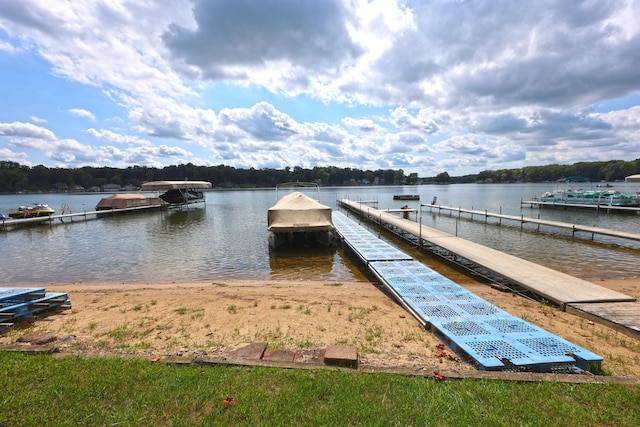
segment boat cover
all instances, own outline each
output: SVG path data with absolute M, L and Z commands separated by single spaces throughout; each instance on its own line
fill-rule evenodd
M 299 232 L 328 231 L 333 230 L 332 215 L 330 207 L 324 205 L 300 192 L 294 192 L 283 197 L 272 207 L 268 209 L 268 230 L 274 232 Z
M 147 197 L 142 194 L 122 193 L 124 194 L 117 194 L 101 199 L 96 206 L 96 210 L 116 209 L 140 206 L 159 205 L 165 203 L 157 197 Z
M 188 181 L 153 181 L 147 182 L 142 184 L 142 190 L 147 191 L 169 190 L 176 189 L 207 189 L 212 188 L 212 183 L 205 181 Z

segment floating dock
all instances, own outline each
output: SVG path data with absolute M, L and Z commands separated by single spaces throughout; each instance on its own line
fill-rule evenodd
M 66 293 L 52 292 L 46 292 L 44 288 L 0 288 L 0 333 L 19 325 L 20 323 L 33 321 L 36 315 L 52 311 L 58 309 L 67 309 L 71 308 L 71 303 Z
M 582 370 L 599 370 L 603 359 L 599 356 L 518 318 L 485 301 L 396 248 L 381 240 L 341 213 L 333 212 L 333 222 L 344 243 L 361 259 L 378 279 L 419 322 L 429 329 L 452 350 L 466 358 L 480 369 L 487 370 L 550 372 L 569 372 Z
M 439 247 L 460 258 L 467 260 L 548 301 L 555 303 L 563 310 L 606 325 L 637 339 L 640 339 L 640 305 L 635 298 L 549 268 L 446 233 L 356 202 L 340 199 L 338 204 L 371 219 L 377 223 L 392 229 L 399 229 L 418 238 L 420 247 L 425 242 Z

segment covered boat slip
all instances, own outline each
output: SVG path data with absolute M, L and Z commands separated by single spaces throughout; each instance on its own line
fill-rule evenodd
M 330 244 L 331 237 L 334 227 L 332 220 L 332 209 L 297 190 L 280 198 L 275 205 L 268 209 L 267 215 L 268 229 L 271 233 L 269 240 L 270 245 L 276 248 L 288 242 L 299 240 L 308 243 L 316 242 L 326 246 Z
M 152 196 L 150 197 L 137 193 L 123 193 L 121 194 L 115 194 L 101 199 L 96 206 L 96 211 L 109 210 L 121 210 L 131 208 L 139 208 L 143 207 L 152 208 L 159 208 L 166 204 L 161 198 Z
M 455 352 L 469 358 L 478 368 L 485 370 L 519 371 L 523 369 L 539 372 L 573 372 L 582 369 L 600 369 L 601 357 L 510 314 L 489 303 L 370 233 L 354 221 L 336 211 L 333 216 L 336 229 L 348 247 L 364 262 L 371 271 L 408 311 Z
M 212 189 L 212 183 L 205 181 L 186 181 L 152 181 L 143 183 L 141 189 L 144 191 L 165 191 L 159 197 L 172 207 L 204 202 L 204 193 L 199 190 Z

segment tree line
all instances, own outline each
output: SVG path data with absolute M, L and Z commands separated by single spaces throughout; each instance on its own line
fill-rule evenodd
M 316 167 L 309 169 L 298 167 L 279 169 L 240 169 L 226 165 L 212 166 L 198 166 L 190 163 L 159 168 L 140 166 L 133 166 L 122 169 L 109 167 L 51 168 L 41 165 L 31 167 L 8 161 L 0 161 L 0 192 L 6 193 L 36 191 L 76 191 L 80 189 L 92 191 L 110 184 L 123 187 L 140 187 L 143 182 L 161 180 L 186 180 L 211 182 L 213 187 L 224 188 L 274 187 L 279 184 L 287 182 L 316 182 L 325 186 L 376 184 L 381 185 L 416 183 L 418 179 L 417 173 L 412 173 L 405 177 L 404 170 L 362 170 L 354 168 Z
M 608 182 L 623 181 L 626 176 L 640 173 L 640 158 L 631 161 L 615 160 L 592 162 L 580 162 L 569 165 L 564 165 L 554 164 L 542 166 L 530 166 L 521 168 L 513 169 L 489 170 L 478 173 L 476 177 L 477 182 L 511 183 L 518 182 L 547 182 L 556 181 L 569 176 L 579 176 L 587 179 L 593 182 Z
M 0 161 L 0 192 L 5 193 L 40 191 L 72 191 L 80 189 L 91 191 L 112 184 L 123 187 L 129 186 L 136 188 L 145 182 L 159 180 L 199 180 L 211 182 L 215 188 L 229 188 L 274 187 L 283 182 L 316 182 L 324 186 L 363 185 L 387 185 L 431 183 L 438 184 L 479 182 L 484 183 L 542 182 L 555 181 L 568 176 L 581 176 L 595 182 L 606 181 L 620 181 L 629 175 L 640 173 L 640 158 L 632 161 L 615 160 L 599 162 L 582 162 L 569 165 L 559 165 L 531 166 L 514 169 L 486 170 L 474 175 L 452 177 L 446 171 L 431 177 L 419 177 L 417 173 L 406 174 L 402 169 L 361 170 L 356 168 L 316 167 L 309 169 L 297 166 L 281 169 L 263 168 L 240 169 L 227 165 L 209 166 L 198 166 L 190 163 L 159 168 L 142 166 L 132 166 L 122 169 L 109 167 L 51 168 L 41 165 L 32 167 L 9 161 Z

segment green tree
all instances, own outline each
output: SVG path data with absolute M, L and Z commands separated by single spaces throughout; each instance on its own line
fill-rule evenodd
M 450 182 L 451 178 L 449 174 L 445 171 L 437 175 L 435 178 L 436 183 L 443 184 L 447 184 Z

